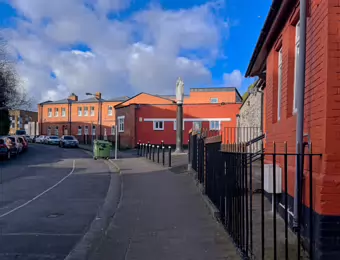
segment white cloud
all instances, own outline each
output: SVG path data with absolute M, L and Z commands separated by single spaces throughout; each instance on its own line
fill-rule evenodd
M 240 88 L 242 85 L 244 78 L 242 75 L 241 71 L 237 70 L 234 70 L 230 73 L 226 73 L 223 75 L 224 83 L 226 87 L 233 87 Z
M 109 20 L 106 14 L 120 11 L 129 7 L 132 2 L 121 0 L 61 0 L 57 1 L 35 0 L 13 0 L 12 4 L 24 18 L 18 18 L 18 26 L 14 29 L 8 29 L 3 32 L 9 43 L 9 47 L 22 57 L 23 61 L 18 63 L 18 71 L 26 88 L 38 101 L 53 99 L 65 98 L 69 93 L 74 92 L 81 96 L 86 92 L 95 91 L 101 91 L 103 95 L 109 97 L 123 95 L 132 95 L 142 91 L 154 93 L 174 93 L 176 79 L 179 75 L 184 79 L 186 87 L 209 84 L 211 80 L 211 74 L 208 68 L 208 63 L 215 60 L 218 53 L 221 37 L 227 28 L 225 21 L 217 19 L 213 10 L 219 6 L 210 3 L 189 9 L 173 10 L 164 10 L 158 6 L 151 6 L 147 9 L 135 12 L 125 19 Z M 237 72 L 232 72 L 228 77 L 226 73 L 226 81 L 237 83 Z M 191 53 L 205 52 L 204 59 Z M 89 50 L 80 49 L 79 44 L 88 46 Z M 56 78 L 49 76 L 53 72 Z

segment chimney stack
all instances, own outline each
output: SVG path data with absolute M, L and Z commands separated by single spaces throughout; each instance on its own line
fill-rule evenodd
M 74 93 L 73 93 L 67 98 L 70 100 L 74 101 L 78 101 L 78 96 Z
M 95 97 L 97 98 L 95 99 L 101 100 L 101 93 L 100 92 L 96 92 Z

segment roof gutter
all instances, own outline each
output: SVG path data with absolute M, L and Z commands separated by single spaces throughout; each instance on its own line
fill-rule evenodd
M 294 7 L 296 0 L 285 0 L 287 1 L 279 0 L 273 0 L 271 7 L 262 30 L 251 59 L 245 75 L 245 77 L 251 77 L 258 76 L 262 73 L 265 68 L 266 63 L 266 59 L 271 49 L 277 38 L 277 36 L 282 30 L 286 22 L 289 18 L 289 14 Z

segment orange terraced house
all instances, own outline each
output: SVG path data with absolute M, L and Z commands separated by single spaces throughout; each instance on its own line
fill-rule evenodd
M 128 99 L 128 97 L 121 97 L 110 99 L 104 99 L 101 97 L 101 93 L 97 92 L 94 97 L 82 100 L 78 100 L 78 96 L 73 93 L 66 99 L 55 101 L 48 101 L 38 104 L 39 133 L 43 135 L 56 135 L 58 136 L 70 134 L 80 138 L 83 136 L 107 136 L 114 135 L 114 128 L 116 124 L 116 119 L 114 106 Z
M 177 106 L 174 96 L 166 96 L 154 95 L 146 93 L 141 93 L 115 106 L 118 126 L 119 138 L 121 147 L 125 147 L 129 148 L 136 147 L 137 143 L 161 144 L 163 141 L 165 145 L 173 146 L 176 142 L 176 114 Z M 236 88 L 192 88 L 189 95 L 184 97 L 183 111 L 184 115 L 183 144 L 188 145 L 188 133 L 191 128 L 202 128 L 219 131 L 225 127 L 236 127 L 236 117 L 242 102 L 242 98 Z
M 296 94 L 296 79 L 302 72 L 306 75 L 305 86 L 304 130 L 306 141 L 311 141 L 314 153 L 319 153 L 323 156 L 313 159 L 313 224 L 304 218 L 304 225 L 314 225 L 315 251 L 315 259 L 340 259 L 340 248 L 339 244 L 340 234 L 340 133 L 340 21 L 339 17 L 340 5 L 338 0 L 308 0 L 306 39 L 306 71 L 298 71 L 296 64 L 300 56 L 300 43 L 299 32 L 300 28 L 299 5 L 299 0 L 274 0 L 249 65 L 246 75 L 251 77 L 258 76 L 265 80 L 266 86 L 264 90 L 265 100 L 265 123 L 267 144 L 266 151 L 273 152 L 273 147 L 270 143 L 275 142 L 279 145 L 287 141 L 289 152 L 295 152 L 296 132 L 296 115 L 297 109 Z M 290 209 L 292 210 L 295 180 L 295 159 L 289 162 L 288 190 Z M 304 206 L 302 210 L 302 216 L 306 216 L 310 209 L 307 189 L 309 177 L 305 175 L 303 181 L 304 188 L 303 195 Z M 308 238 L 310 234 L 303 234 Z

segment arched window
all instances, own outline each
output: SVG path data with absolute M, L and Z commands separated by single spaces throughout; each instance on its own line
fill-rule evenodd
M 84 129 L 84 134 L 87 135 L 89 134 L 89 131 L 88 126 L 85 126 Z
M 57 125 L 55 128 L 55 135 L 58 136 L 59 136 L 59 127 Z
M 111 116 L 113 115 L 113 108 L 114 107 L 110 106 L 108 108 L 108 115 Z
M 92 135 L 95 135 L 96 133 L 96 126 L 94 124 L 92 127 Z
M 51 127 L 48 127 L 47 131 L 47 135 L 50 136 L 51 134 Z
M 82 135 L 82 127 L 80 126 L 78 126 L 78 130 L 77 134 L 80 135 Z

